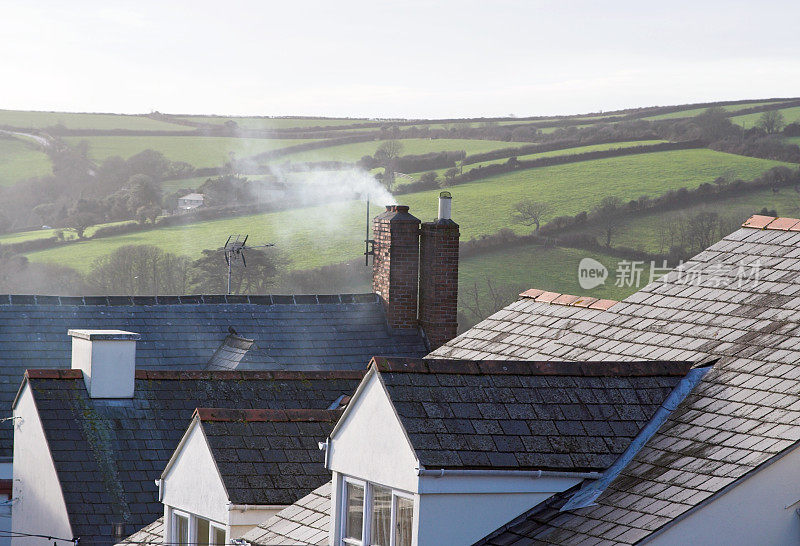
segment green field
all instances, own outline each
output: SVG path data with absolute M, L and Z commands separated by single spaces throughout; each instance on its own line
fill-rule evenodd
M 474 302 L 474 287 L 477 282 L 479 294 L 484 295 L 478 301 L 485 301 L 487 288 L 486 278 L 490 278 L 493 286 L 511 294 L 534 288 L 564 293 L 621 300 L 634 292 L 633 288 L 615 286 L 614 274 L 619 258 L 599 253 L 567 248 L 547 248 L 536 245 L 524 245 L 490 252 L 461 260 L 459 266 L 459 289 L 460 308 L 464 308 L 463 300 L 468 298 Z M 605 265 L 609 272 L 609 277 L 603 285 L 590 290 L 583 290 L 578 283 L 578 265 L 581 259 L 586 257 L 594 259 Z
M 696 116 L 705 112 L 709 107 L 705 107 L 701 108 L 695 108 L 664 114 L 641 118 L 647 120 L 655 120 L 676 119 Z M 762 101 L 760 102 L 755 102 L 732 105 L 721 106 L 721 108 L 729 112 L 735 112 L 754 107 L 770 104 L 779 104 L 784 101 Z
M 669 249 L 660 233 L 668 222 L 673 222 L 703 211 L 715 212 L 723 218 L 730 219 L 734 227 L 765 207 L 769 210 L 776 210 L 779 216 L 800 217 L 800 196 L 792 188 L 781 188 L 778 194 L 769 189 L 758 191 L 727 199 L 701 204 L 675 211 L 651 214 L 633 219 L 624 224 L 619 235 L 613 241 L 614 246 L 623 246 L 655 253 L 667 252 Z
M 786 142 L 800 146 L 800 137 L 791 137 L 783 139 L 786 141 Z
M 551 167 L 522 170 L 452 187 L 454 219 L 461 225 L 462 240 L 492 234 L 507 226 L 521 233 L 530 232 L 531 228 L 511 223 L 510 218 L 514 205 L 525 197 L 550 203 L 556 215 L 572 214 L 591 209 L 605 196 L 616 196 L 628 201 L 644 194 L 656 195 L 682 187 L 693 188 L 722 174 L 734 172 L 743 178 L 752 178 L 778 162 L 721 153 L 708 150 L 683 150 L 605 159 Z M 203 249 L 218 246 L 229 233 L 249 233 L 254 241 L 274 241 L 284 248 L 293 268 L 304 269 L 343 261 L 358 256 L 362 251 L 364 205 L 353 202 L 197 223 L 187 226 L 171 227 L 85 242 L 29 254 L 31 260 L 56 262 L 87 270 L 93 259 L 126 244 L 154 244 L 174 253 L 197 257 Z M 410 206 L 413 213 L 425 222 L 436 216 L 438 190 L 402 195 L 400 201 Z
M 525 155 L 516 156 L 518 160 L 530 160 L 557 156 L 572 155 L 590 152 L 652 145 L 665 142 L 664 140 L 645 140 L 641 141 L 632 141 L 608 143 L 561 149 Z M 465 171 L 474 168 L 496 164 L 506 163 L 509 158 L 501 158 L 501 159 L 486 161 L 464 166 Z
M 143 116 L 135 115 L 44 112 L 4 110 L 0 110 L 0 125 L 12 126 L 21 129 L 40 129 L 57 125 L 62 125 L 69 129 L 85 129 L 108 130 L 118 129 L 152 131 L 190 131 L 194 128 L 152 119 Z
M 304 139 L 267 139 L 223 137 L 188 136 L 183 137 L 173 136 L 94 136 L 90 137 L 69 137 L 65 139 L 73 145 L 85 140 L 89 143 L 89 154 L 92 159 L 98 162 L 112 156 L 127 158 L 147 149 L 158 151 L 170 160 L 186 162 L 198 168 L 220 166 L 231 159 L 229 153 L 234 152 L 237 158 L 244 158 L 261 153 L 313 141 Z
M 401 155 L 415 155 L 446 151 L 459 151 L 463 150 L 468 154 L 480 153 L 513 146 L 514 142 L 486 140 L 448 139 L 429 139 L 420 138 L 398 140 L 402 145 Z M 334 146 L 316 150 L 300 152 L 276 159 L 271 162 L 282 162 L 286 161 L 299 162 L 322 161 L 339 161 L 354 162 L 366 155 L 373 155 L 382 141 L 369 141 L 364 142 Z
M 26 140 L 0 135 L 0 186 L 6 186 L 33 177 L 44 176 L 52 173 L 51 163 L 47 155 L 36 145 Z
M 347 126 L 367 123 L 381 126 L 382 122 L 365 119 L 307 118 L 285 118 L 251 117 L 197 116 L 177 116 L 176 119 L 197 123 L 215 125 L 221 125 L 229 121 L 234 121 L 241 129 L 263 130 L 276 129 Z
M 731 121 L 747 129 L 757 126 L 763 113 L 755 113 L 732 117 L 731 116 Z M 795 122 L 800 122 L 800 106 L 796 107 L 788 108 L 777 110 L 783 114 L 785 123 L 787 124 Z
M 595 151 L 650 145 L 665 142 L 661 140 L 648 140 L 644 141 L 633 141 L 601 144 L 562 149 L 525 155 L 517 156 L 518 160 L 528 160 L 548 157 L 577 154 Z M 468 172 L 481 166 L 506 163 L 509 158 L 501 158 L 501 159 L 485 161 L 473 164 L 464 165 L 463 172 Z M 418 180 L 424 174 L 428 171 L 413 173 L 406 173 L 411 178 L 399 177 L 396 184 L 400 186 L 411 183 Z M 442 177 L 448 168 L 432 170 Z M 382 172 L 381 168 L 373 170 L 373 174 Z

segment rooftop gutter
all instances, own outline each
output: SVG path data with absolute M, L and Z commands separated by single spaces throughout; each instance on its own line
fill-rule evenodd
M 703 366 L 691 369 L 677 385 L 658 409 L 651 420 L 644 427 L 614 464 L 606 470 L 598 480 L 588 483 L 578 491 L 564 504 L 560 510 L 562 512 L 595 505 L 595 501 L 631 461 L 657 431 L 670 415 L 695 387 L 716 362 L 715 360 Z
M 502 470 L 480 469 L 471 470 L 453 469 L 417 469 L 417 475 L 422 477 L 427 476 L 438 478 L 450 476 L 471 477 L 530 477 L 531 479 L 546 478 L 571 478 L 596 480 L 601 478 L 603 474 L 599 472 L 578 472 L 538 470 L 534 471 L 512 470 Z

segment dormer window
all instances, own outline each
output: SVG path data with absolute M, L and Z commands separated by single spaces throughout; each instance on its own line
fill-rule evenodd
M 343 481 L 342 504 L 342 537 L 341 544 L 355 546 L 411 546 L 413 525 L 413 498 L 410 494 L 367 482 L 345 477 Z
M 226 542 L 226 532 L 223 526 L 204 518 L 189 513 L 172 510 L 172 538 L 171 543 L 177 546 L 224 546 Z

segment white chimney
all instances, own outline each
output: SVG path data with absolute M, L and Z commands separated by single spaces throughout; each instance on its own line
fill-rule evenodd
M 135 361 L 136 341 L 140 339 L 141 334 L 117 330 L 91 330 L 71 329 L 67 332 L 72 338 L 72 369 L 81 369 L 90 398 L 132 398 L 134 394 Z
M 452 197 L 449 191 L 442 191 L 439 196 L 438 207 L 438 220 L 447 220 L 451 219 L 451 207 Z

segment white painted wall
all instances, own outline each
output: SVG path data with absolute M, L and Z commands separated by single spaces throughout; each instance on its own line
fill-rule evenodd
M 551 496 L 554 492 L 542 493 L 446 494 L 427 494 L 419 495 L 419 507 L 415 514 L 419 514 L 417 526 L 417 545 L 437 544 L 470 545 Z
M 213 521 L 226 528 L 229 538 L 238 538 L 286 507 L 281 505 L 269 506 L 244 506 L 231 504 L 199 421 L 195 420 L 191 424 L 185 439 L 169 469 L 162 478 L 163 502 L 165 506 L 165 518 L 168 512 L 167 507 L 190 513 Z
M 377 374 L 373 373 L 366 379 L 362 392 L 351 403 L 346 415 L 337 427 L 329 447 L 329 466 L 331 470 L 390 487 L 410 492 L 416 492 L 417 484 L 416 470 L 418 462 L 382 384 Z
M 27 383 L 23 388 L 13 412 L 15 417 L 20 417 L 14 420 L 13 473 L 13 496 L 16 500 L 13 506 L 11 527 L 14 532 L 32 533 L 67 538 L 73 537 L 61 488 L 32 393 Z M 14 540 L 14 545 L 42 545 L 42 539 L 34 538 L 18 538 Z
M 196 419 L 190 427 L 186 438 L 172 465 L 162 479 L 163 504 L 195 514 L 227 526 L 228 522 L 228 497 L 199 423 Z
M 657 545 L 693 544 L 734 546 L 799 544 L 800 540 L 800 518 L 796 512 L 800 505 L 800 448 L 795 448 L 780 459 L 760 470 L 711 502 L 671 525 L 647 543 Z

